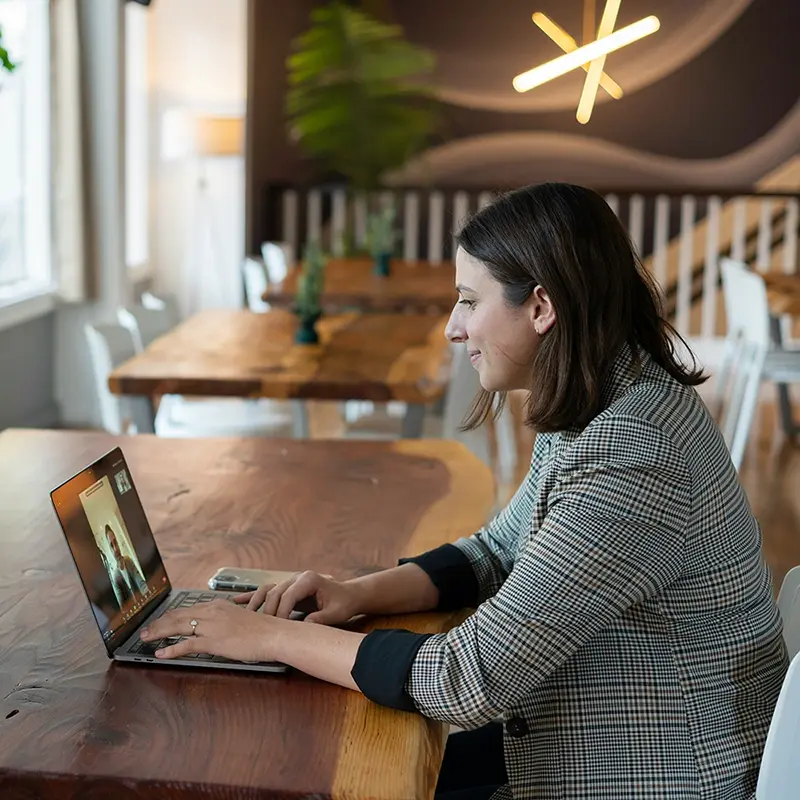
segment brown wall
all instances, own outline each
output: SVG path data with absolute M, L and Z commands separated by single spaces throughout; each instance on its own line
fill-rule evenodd
M 255 250 L 260 238 L 256 230 L 262 210 L 262 187 L 270 183 L 303 181 L 312 177 L 312 173 L 288 138 L 284 114 L 284 99 L 287 85 L 285 63 L 292 39 L 307 28 L 309 23 L 309 12 L 314 5 L 314 0 L 248 0 L 248 83 L 246 149 L 246 241 Z
M 797 46 L 800 23 L 800 0 L 754 0 L 719 38 L 681 68 L 615 102 L 597 105 L 591 123 L 586 127 L 576 124 L 574 109 L 520 113 L 445 105 L 441 141 L 455 141 L 488 134 L 539 131 L 586 136 L 643 152 L 685 159 L 717 159 L 740 150 L 771 131 L 799 100 L 800 92 Z M 313 178 L 313 171 L 287 139 L 284 120 L 285 62 L 292 38 L 306 29 L 314 0 L 250 0 L 248 195 L 248 243 L 259 242 L 258 221 L 263 218 L 263 187 L 270 182 L 300 182 Z M 545 51 L 530 51 L 536 33 L 529 21 L 519 34 L 509 28 L 510 20 L 524 20 L 533 8 L 524 0 L 504 0 L 501 6 L 481 0 L 458 0 L 458 14 L 454 14 L 454 0 L 383 0 L 390 16 L 404 26 L 410 39 L 431 48 L 440 58 L 440 86 L 460 72 L 486 87 L 496 75 L 513 74 L 514 64 L 534 64 Z M 642 0 L 622 6 L 625 14 L 659 13 L 666 31 L 669 14 L 704 0 Z M 576 34 L 580 29 L 580 0 L 541 0 L 536 4 Z M 615 186 L 613 170 L 602 185 Z

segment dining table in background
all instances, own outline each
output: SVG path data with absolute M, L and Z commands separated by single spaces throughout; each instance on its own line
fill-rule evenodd
M 339 311 L 354 309 L 365 312 L 400 312 L 449 314 L 458 297 L 455 287 L 455 269 L 452 261 L 435 264 L 423 261 L 407 261 L 391 259 L 389 276 L 375 275 L 373 260 L 368 258 L 333 258 L 326 263 L 322 304 L 327 311 Z M 290 308 L 296 300 L 299 272 L 299 267 L 295 265 L 281 282 L 269 283 L 263 299 L 273 307 Z
M 800 275 L 776 270 L 771 270 L 761 273 L 767 288 L 767 297 L 770 313 L 770 333 L 774 346 L 779 349 L 786 349 L 787 344 L 783 320 L 788 320 L 791 327 L 800 317 Z M 777 383 L 779 413 L 784 434 L 791 437 L 800 433 L 800 424 L 796 423 L 793 411 L 790 389 L 787 384 Z
M 450 542 L 484 525 L 495 498 L 490 470 L 458 442 L 432 440 L 381 442 L 258 439 L 164 439 L 152 436 L 116 437 L 97 432 L 10 430 L 0 433 L 0 722 L 0 796 L 5 800 L 78 797 L 203 799 L 312 797 L 348 800 L 423 800 L 432 798 L 448 727 L 418 715 L 374 705 L 359 693 L 319 681 L 292 670 L 283 675 L 110 662 L 49 499 L 50 490 L 116 446 L 122 448 L 173 585 L 200 589 L 220 566 L 312 569 L 345 579 L 395 565 L 398 559 Z M 464 612 L 361 619 L 358 630 L 397 626 L 420 632 L 444 632 L 465 617 Z
M 365 400 L 382 403 L 401 401 L 408 405 L 401 432 L 404 438 L 420 437 L 426 407 L 442 399 L 450 377 L 450 346 L 444 336 L 446 317 L 424 314 L 361 313 L 325 314 L 317 324 L 320 340 L 316 345 L 294 344 L 297 317 L 285 310 L 273 309 L 263 314 L 240 310 L 215 309 L 200 312 L 149 345 L 145 351 L 116 368 L 109 377 L 109 389 L 117 395 L 144 396 L 152 400 L 163 395 L 258 397 L 298 401 L 295 405 L 295 436 L 308 437 L 308 420 L 304 400 Z

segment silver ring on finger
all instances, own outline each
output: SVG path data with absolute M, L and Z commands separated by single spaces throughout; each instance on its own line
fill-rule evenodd
M 196 629 L 198 625 L 198 621 L 196 619 L 192 619 L 189 623 L 192 629 L 191 634 L 192 636 L 196 636 Z

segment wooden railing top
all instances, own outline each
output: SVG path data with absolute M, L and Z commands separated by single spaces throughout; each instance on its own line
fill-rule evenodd
M 647 198 L 663 196 L 670 197 L 694 196 L 709 197 L 716 196 L 726 199 L 738 197 L 776 198 L 800 198 L 800 190 L 762 190 L 753 186 L 731 187 L 689 187 L 675 186 L 658 188 L 629 186 L 607 187 L 592 187 L 598 194 L 622 196 L 637 195 Z M 373 194 L 405 192 L 421 192 L 425 193 L 440 192 L 449 193 L 464 192 L 472 194 L 509 192 L 521 187 L 509 185 L 504 186 L 484 187 L 453 185 L 409 185 L 407 186 L 388 186 L 374 190 Z M 348 188 L 346 184 L 333 182 L 303 183 L 280 183 L 268 183 L 265 188 L 275 191 L 288 190 L 305 191 L 319 190 L 329 192 Z

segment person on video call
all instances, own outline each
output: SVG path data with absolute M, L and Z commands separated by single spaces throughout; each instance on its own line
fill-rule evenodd
M 106 524 L 105 529 L 105 535 L 114 559 L 106 564 L 113 590 L 119 605 L 122 609 L 126 601 L 135 599 L 136 595 L 146 592 L 147 586 L 137 566 L 131 558 L 122 553 L 117 537 L 110 525 Z
M 537 433 L 529 472 L 508 506 L 481 530 L 378 573 L 340 582 L 311 571 L 234 598 L 251 612 L 224 601 L 167 612 L 140 635 L 147 642 L 178 635 L 186 639 L 155 651 L 158 659 L 202 652 L 234 659 L 284 662 L 314 676 L 362 692 L 374 702 L 462 728 L 448 738 L 435 794 L 439 800 L 753 800 L 766 735 L 788 663 L 771 576 L 762 554 L 761 533 L 719 429 L 694 388 L 706 378 L 662 313 L 660 290 L 640 261 L 620 221 L 601 195 L 580 186 L 541 183 L 505 194 L 477 212 L 458 233 L 455 268 L 458 297 L 445 331 L 451 342 L 466 348 L 483 389 L 465 425 L 472 429 L 494 411 L 494 393 L 526 391 L 526 424 Z M 366 634 L 337 627 L 357 614 L 398 614 L 475 609 L 458 627 L 438 634 L 379 628 Z M 318 608 L 304 623 L 289 619 L 296 604 L 313 596 Z

